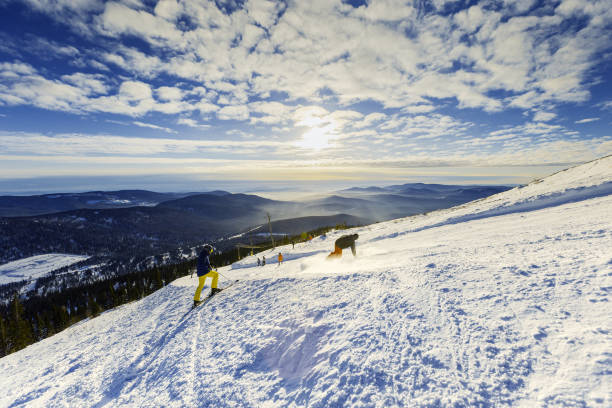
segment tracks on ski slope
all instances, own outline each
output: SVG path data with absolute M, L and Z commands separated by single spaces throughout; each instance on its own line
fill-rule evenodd
M 117 368 L 110 377 L 110 383 L 103 387 L 103 398 L 93 406 L 101 407 L 121 401 L 123 394 L 128 394 L 131 389 L 137 388 L 148 381 L 153 375 L 156 368 L 156 364 L 170 343 L 174 342 L 179 335 L 183 332 L 188 325 L 187 321 L 178 319 L 178 313 L 168 316 L 166 307 L 162 309 L 152 306 L 142 305 L 138 310 L 140 315 L 144 310 L 149 314 L 154 310 L 157 317 L 152 319 L 148 329 L 144 330 L 141 334 L 152 337 L 147 342 L 138 347 L 136 351 L 123 356 L 116 356 L 118 361 Z M 184 301 L 183 290 L 169 285 L 162 289 L 168 294 L 165 300 L 170 301 L 169 310 L 179 310 Z M 152 297 L 143 299 L 144 303 L 151 303 L 156 299 Z M 132 318 L 139 319 L 138 315 Z M 136 333 L 137 338 L 141 335 Z M 134 343 L 138 343 L 136 338 Z
M 511 404 L 520 394 L 510 397 L 510 392 L 521 388 L 514 381 L 499 382 L 498 376 L 487 378 L 490 374 L 504 369 L 509 378 L 522 378 L 529 373 L 520 371 L 523 357 L 509 346 L 504 349 L 495 343 L 515 345 L 519 339 L 510 328 L 483 327 L 479 336 L 490 336 L 491 349 L 482 350 L 471 347 L 467 329 L 479 323 L 461 310 L 459 298 L 441 285 L 448 274 L 456 272 L 453 266 L 425 266 L 412 269 L 396 269 L 370 275 L 361 274 L 334 276 L 305 280 L 289 278 L 254 282 L 251 292 L 232 297 L 233 308 L 226 303 L 210 306 L 210 333 L 198 339 L 198 348 L 203 363 L 197 366 L 202 376 L 219 378 L 218 383 L 195 382 L 203 405 L 225 399 L 222 406 L 242 405 L 254 406 L 271 399 L 282 405 L 337 406 L 370 402 L 383 405 L 474 404 Z M 258 302 L 267 306 L 269 313 L 252 306 Z M 471 383 L 471 375 L 482 378 L 479 386 Z M 491 361 L 478 365 L 484 352 Z M 334 295 L 316 296 L 321 289 Z M 227 360 L 227 367 L 219 367 L 219 360 Z M 256 322 L 256 327 L 244 327 Z M 284 311 L 291 311 L 288 318 Z
M 190 361 L 190 372 L 188 376 L 189 380 L 188 395 L 192 396 L 189 405 L 190 407 L 197 407 L 198 405 L 196 387 L 196 365 L 199 360 L 197 357 L 199 356 L 198 347 L 198 340 L 202 334 L 201 331 L 201 324 L 202 318 L 201 313 L 201 309 L 196 308 L 196 309 L 190 312 L 196 316 L 193 317 L 196 321 L 195 327 L 191 336 L 193 337 L 191 347 L 191 352 L 189 357 Z
M 111 380 L 103 389 L 103 398 L 92 406 L 101 407 L 120 402 L 130 405 L 147 406 L 144 392 L 140 398 L 137 393 L 131 393 L 133 389 L 142 388 L 147 389 L 170 373 L 187 369 L 185 375 L 172 382 L 169 392 L 174 395 L 171 399 L 187 400 L 186 405 L 193 401 L 197 401 L 193 389 L 195 375 L 188 375 L 195 372 L 194 364 L 197 364 L 197 350 L 194 350 L 195 343 L 201 335 L 201 313 L 205 308 L 191 310 L 183 314 L 184 307 L 191 307 L 190 302 L 192 291 L 184 287 L 169 285 L 164 288 L 167 293 L 167 297 L 159 297 L 171 303 L 166 308 L 155 313 L 159 316 L 153 320 L 145 331 L 151 338 L 134 352 L 124 356 L 117 356 L 118 361 L 117 370 L 110 376 Z M 142 310 L 157 310 L 153 307 L 143 307 Z M 156 393 L 153 388 L 147 398 Z M 131 394 L 129 399 L 124 399 L 127 394 Z

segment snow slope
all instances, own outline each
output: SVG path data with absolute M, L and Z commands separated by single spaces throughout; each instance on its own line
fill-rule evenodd
M 52 337 L 0 360 L 0 406 L 15 407 L 89 406 L 94 407 L 244 407 L 372 407 L 571 406 L 612 407 L 612 315 L 609 303 L 612 289 L 612 157 L 606 158 L 553 175 L 539 182 L 455 208 L 355 229 L 359 236 L 356 260 L 349 254 L 336 262 L 324 260 L 341 231 L 301 244 L 281 248 L 286 262 L 275 265 L 276 252 L 267 252 L 268 265 L 257 268 L 255 256 L 220 270 L 224 278 L 241 280 L 203 306 L 187 314 L 197 280 L 184 277 L 150 296 L 72 327 Z
M 64 254 L 53 254 L 48 254 L 30 257 L 11 262 L 6 264 L 0 265 L 0 285 L 31 279 L 36 279 L 46 275 L 53 271 L 73 264 L 88 259 L 88 256 Z

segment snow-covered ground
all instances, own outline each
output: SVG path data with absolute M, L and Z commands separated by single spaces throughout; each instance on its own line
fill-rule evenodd
M 266 253 L 268 265 L 258 268 L 254 256 L 221 270 L 222 280 L 241 280 L 206 304 L 188 313 L 197 279 L 182 278 L 150 296 L 80 324 L 0 360 L 0 406 L 181 407 L 345 407 L 465 407 L 514 406 L 525 407 L 612 407 L 612 311 L 609 304 L 612 285 L 612 157 L 556 174 L 534 184 L 448 210 L 368 226 L 348 231 L 359 233 L 356 259 L 348 252 L 341 260 L 327 261 L 325 257 L 343 231 Z M 286 262 L 279 266 L 273 261 L 280 250 Z
M 64 254 L 58 254 L 52 253 L 30 257 L 11 262 L 0 266 L 0 285 L 32 279 L 37 279 L 44 276 L 53 271 L 90 258 L 88 256 Z

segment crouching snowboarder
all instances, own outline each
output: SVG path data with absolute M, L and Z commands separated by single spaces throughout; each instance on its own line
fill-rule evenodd
M 198 258 L 197 265 L 197 274 L 199 281 L 199 283 L 194 296 L 194 307 L 201 303 L 200 298 L 201 292 L 208 277 L 212 278 L 211 291 L 210 296 L 222 290 L 217 288 L 218 278 L 218 273 L 212 269 L 209 258 L 209 256 L 213 253 L 214 249 L 211 245 L 205 245 Z
M 339 238 L 335 242 L 335 248 L 333 252 L 328 255 L 328 259 L 332 258 L 341 257 L 342 255 L 342 250 L 350 247 L 352 252 L 353 256 L 356 256 L 355 242 L 358 238 L 358 234 L 353 234 L 351 235 L 345 235 Z

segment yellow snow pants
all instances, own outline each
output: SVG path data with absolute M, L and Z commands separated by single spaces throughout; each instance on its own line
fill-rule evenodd
M 217 288 L 218 277 L 218 273 L 216 271 L 212 270 L 205 275 L 197 277 L 199 278 L 199 283 L 195 293 L 194 300 L 199 302 L 200 298 L 201 292 L 204 286 L 206 278 L 210 277 L 212 280 L 211 288 Z

